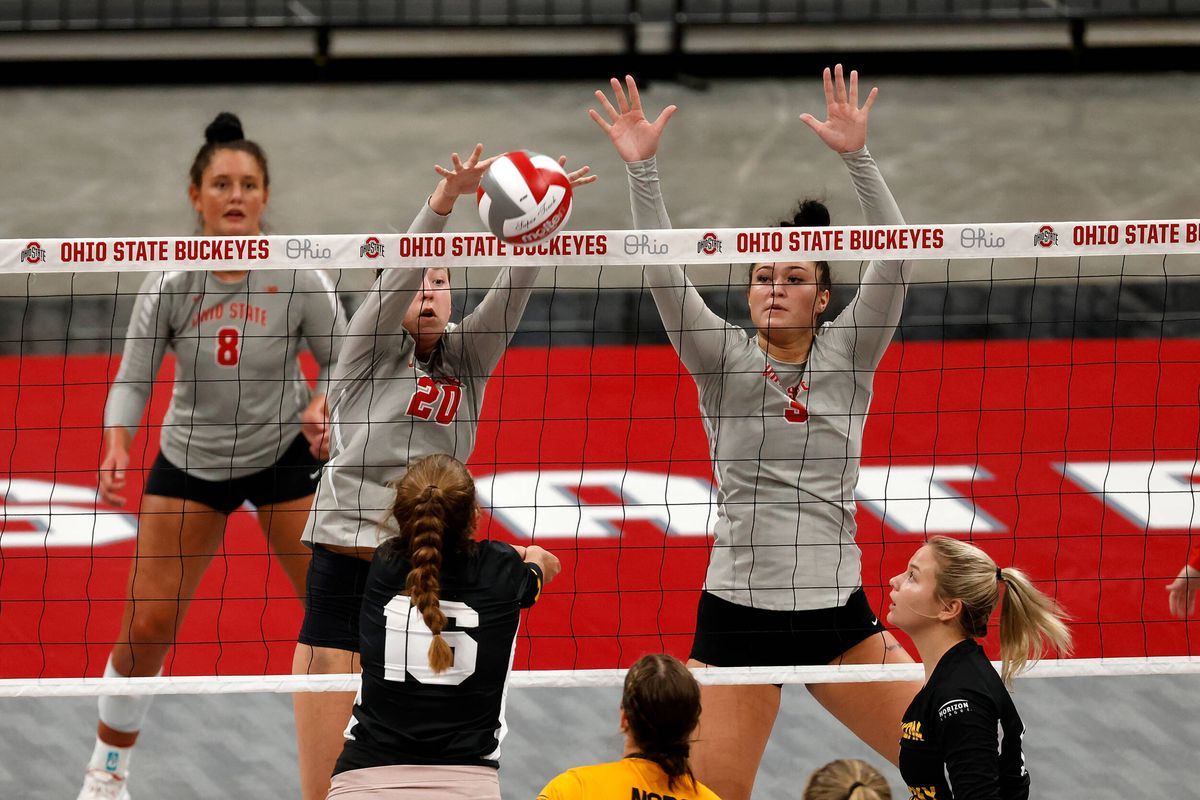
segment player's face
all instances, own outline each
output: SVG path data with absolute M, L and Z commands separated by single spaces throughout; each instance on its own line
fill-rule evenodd
M 451 288 L 448 270 L 441 268 L 431 268 L 425 270 L 422 287 L 410 306 L 403 322 L 405 329 L 414 336 L 444 331 L 449 321 L 451 306 Z
M 256 160 L 250 153 L 219 148 L 214 154 L 202 176 L 200 186 L 189 186 L 189 195 L 194 208 L 201 217 L 203 235 L 255 235 L 261 233 L 261 218 L 267 204 L 269 192 L 265 185 L 263 173 Z
M 813 262 L 791 262 L 787 263 L 767 263 L 756 265 L 751 275 L 748 297 L 751 317 L 759 332 L 793 329 L 811 329 L 829 301 L 829 292 L 818 289 L 818 265 Z
M 889 605 L 886 619 L 888 624 L 910 633 L 938 622 L 937 615 L 944 610 L 944 604 L 936 597 L 936 561 L 929 547 L 924 546 L 915 553 L 902 573 L 893 577 L 890 581 Z

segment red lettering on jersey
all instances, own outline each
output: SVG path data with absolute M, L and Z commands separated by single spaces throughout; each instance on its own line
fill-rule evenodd
M 794 399 L 790 401 L 789 406 L 785 411 L 785 420 L 790 423 L 807 423 L 809 416 L 807 408 L 798 401 Z
M 461 384 L 457 381 L 449 380 L 445 383 L 439 383 L 427 376 L 419 376 L 416 388 L 405 414 L 418 419 L 428 420 L 432 417 L 438 424 L 443 426 L 451 424 L 454 420 L 461 401 Z

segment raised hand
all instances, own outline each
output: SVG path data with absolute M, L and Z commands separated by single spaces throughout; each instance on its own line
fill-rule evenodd
M 584 166 L 579 169 L 567 173 L 569 184 L 573 190 L 581 186 L 595 182 L 599 176 L 590 174 L 590 166 Z M 558 162 L 560 166 L 565 170 L 568 157 L 564 155 L 559 157 Z
M 644 114 L 639 91 L 632 76 L 627 75 L 625 79 L 629 96 L 618 79 L 612 77 L 611 82 L 617 107 L 612 104 L 602 90 L 597 90 L 595 94 L 608 120 L 594 109 L 589 109 L 589 115 L 611 140 L 622 159 L 627 162 L 645 160 L 656 154 L 660 138 L 667 123 L 678 107 L 670 104 L 662 111 L 653 123 L 649 122 Z
M 442 177 L 446 193 L 453 197 L 471 194 L 476 192 L 483 175 L 498 156 L 480 160 L 483 150 L 482 143 L 476 145 L 466 162 L 462 161 L 458 153 L 452 153 L 452 169 L 447 169 L 438 164 L 434 166 L 435 172 Z
M 800 120 L 814 131 L 828 147 L 839 153 L 853 152 L 864 147 L 866 143 L 869 112 L 878 95 L 878 88 L 872 88 L 863 106 L 859 109 L 858 72 L 851 70 L 849 92 L 844 79 L 842 64 L 837 64 L 834 69 L 832 80 L 830 68 L 826 68 L 823 73 L 823 80 L 826 103 L 826 121 L 822 122 L 807 113 L 801 115 Z

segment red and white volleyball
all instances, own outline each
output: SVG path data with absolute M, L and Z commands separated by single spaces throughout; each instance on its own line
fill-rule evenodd
M 564 225 L 570 215 L 572 192 L 567 175 L 555 158 L 526 151 L 511 151 L 498 158 L 483 176 L 477 194 L 480 217 L 494 235 L 510 244 L 530 244 L 552 236 Z

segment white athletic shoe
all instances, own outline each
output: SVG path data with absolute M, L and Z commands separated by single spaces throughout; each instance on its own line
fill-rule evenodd
M 84 784 L 76 800 L 132 800 L 125 779 L 103 770 L 91 769 L 86 772 Z

